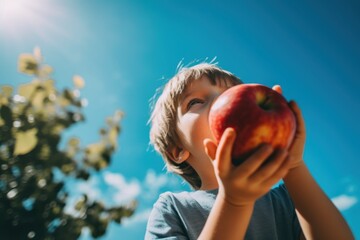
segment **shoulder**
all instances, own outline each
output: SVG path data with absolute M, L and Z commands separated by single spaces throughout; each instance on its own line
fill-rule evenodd
M 153 218 L 159 218 L 161 215 L 164 219 L 175 214 L 176 212 L 176 207 L 177 203 L 182 201 L 181 199 L 187 194 L 183 194 L 168 192 L 166 192 L 161 194 L 156 202 L 154 203 L 153 208 L 151 212 L 150 219 Z
M 182 226 L 183 225 L 180 217 L 178 208 L 182 208 L 181 207 L 182 198 L 187 198 L 188 194 L 186 192 L 180 193 L 164 192 L 166 193 L 161 194 L 158 199 L 154 204 L 148 220 L 146 231 L 145 239 L 151 239 L 164 238 L 172 236 L 178 236 L 180 239 L 184 234 L 184 230 Z
M 200 190 L 196 191 L 192 191 L 190 192 L 186 191 L 174 193 L 172 192 L 166 192 L 161 194 L 158 199 L 154 205 L 154 207 L 164 207 L 169 208 L 173 207 L 178 208 L 185 207 L 183 208 L 205 207 L 208 205 L 212 205 L 215 200 L 217 193 L 217 191 L 203 191 Z
M 192 199 L 191 197 L 191 193 L 189 192 L 180 192 L 176 193 L 170 192 L 161 193 L 157 201 L 155 202 L 154 207 L 154 208 L 163 209 L 167 209 L 171 210 L 175 206 L 180 206 L 185 204 Z
M 146 239 L 160 238 L 172 236 L 176 236 L 178 240 L 183 237 L 196 239 L 204 224 L 211 209 L 212 203 L 212 199 L 216 197 L 213 194 L 203 191 L 196 191 L 192 192 L 182 192 L 176 193 L 170 192 L 166 192 L 160 195 L 158 199 L 155 203 L 149 217 L 146 232 Z

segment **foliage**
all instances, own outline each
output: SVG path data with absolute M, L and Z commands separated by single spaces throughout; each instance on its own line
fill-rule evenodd
M 20 85 L 16 94 L 11 86 L 2 86 L 0 94 L 0 239 L 75 239 L 79 237 L 84 226 L 89 228 L 93 237 L 103 236 L 111 220 L 120 223 L 123 218 L 131 216 L 135 209 L 135 201 L 128 206 L 106 207 L 101 202 L 89 200 L 86 194 L 75 204 L 76 214 L 71 214 L 64 211 L 69 195 L 64 186 L 66 178 L 74 178 L 84 182 L 91 176 L 92 172 L 99 171 L 110 164 L 112 154 L 116 150 L 122 112 L 118 111 L 106 120 L 106 127 L 100 130 L 101 141 L 81 148 L 79 138 L 70 138 L 63 150 L 59 146 L 63 132 L 75 124 L 85 120 L 81 110 L 86 104 L 86 100 L 80 97 L 80 91 L 84 86 L 84 80 L 79 76 L 74 76 L 73 81 L 74 85 L 72 89 L 57 90 L 51 76 L 53 69 L 44 63 L 39 49 L 35 49 L 33 54 L 20 54 L 18 66 L 20 71 L 35 78 L 28 83 Z

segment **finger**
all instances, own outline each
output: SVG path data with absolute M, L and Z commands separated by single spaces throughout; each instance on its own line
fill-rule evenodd
M 268 144 L 264 144 L 254 153 L 240 165 L 237 168 L 236 173 L 245 177 L 246 176 L 251 176 L 254 172 L 258 170 L 258 169 L 267 159 L 273 152 L 273 150 L 272 146 Z
M 273 175 L 267 179 L 263 183 L 265 187 L 270 188 L 286 176 L 289 171 L 291 165 L 292 159 L 292 157 L 291 156 L 287 156 L 285 160 L 286 161 L 283 161 L 281 165 Z
M 274 154 L 267 159 L 267 163 L 263 164 L 259 169 L 259 170 L 254 173 L 250 178 L 254 181 L 257 182 L 261 182 L 266 180 L 272 176 L 276 173 L 286 159 L 288 153 L 286 150 L 282 149 L 281 150 L 277 150 Z
M 211 140 L 212 139 L 206 138 L 203 142 L 205 149 L 205 151 L 208 156 L 211 160 L 215 160 L 217 147 L 216 143 Z
M 302 113 L 298 105 L 295 101 L 290 101 L 289 104 L 290 107 L 293 111 L 295 115 L 297 123 L 297 132 L 303 134 L 305 134 L 305 124 Z
M 282 94 L 282 89 L 280 85 L 275 85 L 271 88 L 280 94 Z
M 220 140 L 216 154 L 216 158 L 218 166 L 218 170 L 222 173 L 227 173 L 230 169 L 232 165 L 231 156 L 233 144 L 235 140 L 236 134 L 233 128 L 227 128 L 224 132 Z

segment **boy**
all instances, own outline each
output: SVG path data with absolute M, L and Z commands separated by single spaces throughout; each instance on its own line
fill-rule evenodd
M 150 119 L 151 123 L 150 139 L 155 148 L 163 157 L 168 169 L 184 178 L 197 191 L 177 193 L 163 193 L 156 202 L 149 218 L 145 238 L 150 239 L 295 239 L 353 239 L 351 231 L 339 212 L 317 184 L 309 172 L 302 158 L 305 140 L 304 122 L 297 104 L 291 100 L 289 104 L 297 117 L 297 131 L 291 147 L 287 149 L 273 149 L 267 145 L 263 145 L 240 166 L 231 165 L 231 151 L 236 133 L 231 127 L 225 131 L 219 143 L 216 144 L 209 128 L 208 119 L 209 109 L 216 98 L 229 87 L 243 83 L 237 77 L 213 64 L 202 63 L 198 65 L 180 70 L 166 85 L 156 103 Z M 271 189 L 281 178 L 285 183 L 274 189 Z M 281 87 L 275 86 L 275 90 L 281 93 Z

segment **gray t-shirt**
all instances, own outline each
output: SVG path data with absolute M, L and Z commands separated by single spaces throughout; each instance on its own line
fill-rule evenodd
M 148 221 L 145 237 L 145 239 L 197 239 L 203 228 L 211 210 L 217 195 L 218 190 L 204 191 L 199 190 L 192 192 L 186 192 L 174 193 L 168 192 L 161 194 L 153 208 Z M 261 198 L 256 201 L 253 214 L 246 234 L 245 239 L 249 240 L 254 239 L 282 239 L 286 240 L 299 239 L 301 231 L 300 225 L 296 215 L 294 206 L 283 183 L 272 190 Z M 236 223 L 234 223 L 234 228 L 236 227 Z

